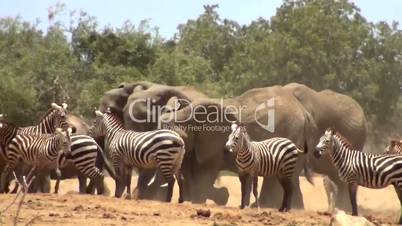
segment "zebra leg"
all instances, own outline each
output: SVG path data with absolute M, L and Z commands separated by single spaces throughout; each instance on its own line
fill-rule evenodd
M 350 200 L 352 207 L 352 216 L 358 216 L 357 204 L 356 200 L 357 186 L 358 188 L 357 184 L 353 183 L 349 183 L 348 185 Z
M 171 202 L 171 201 L 173 194 L 173 189 L 175 181 L 174 177 L 172 176 L 174 175 L 169 175 L 171 176 L 165 176 L 166 180 L 168 181 L 168 185 L 166 197 L 165 201 L 167 202 Z
M 125 177 L 126 175 L 126 182 L 125 182 L 127 190 L 125 191 L 127 192 L 126 199 L 130 200 L 131 198 L 131 186 L 132 172 L 132 168 L 126 168 Z
M 80 174 L 79 172 L 77 176 L 79 183 L 79 193 L 81 194 L 85 194 L 87 193 L 87 176 L 84 175 L 84 174 L 80 172 Z M 88 185 L 88 190 L 90 190 L 91 192 L 91 187 L 89 186 Z
M 125 175 L 126 177 L 124 170 L 123 171 L 122 166 L 116 166 L 115 164 L 116 174 L 117 178 L 116 178 L 115 183 L 116 187 L 115 190 L 115 197 L 120 198 L 122 195 L 124 191 L 125 187 L 125 179 L 126 181 Z
M 183 176 L 181 172 L 181 170 L 177 170 L 179 171 L 176 174 L 176 179 L 178 184 L 179 190 L 179 196 L 178 203 L 183 203 L 184 201 L 184 185 Z
M 401 206 L 402 209 L 402 188 L 397 186 L 398 185 L 394 185 L 395 190 L 399 199 Z M 401 213 L 398 224 L 401 225 L 402 223 L 402 211 L 401 209 Z
M 284 178 L 279 178 L 280 183 L 284 191 L 284 193 L 281 208 L 278 210 L 281 212 L 288 212 L 291 208 L 291 201 L 293 193 L 293 190 L 292 179 L 288 177 L 282 177 Z
M 248 174 L 243 173 L 239 173 L 239 179 L 241 183 L 241 203 L 240 208 L 242 209 L 248 206 L 250 201 L 250 197 L 251 189 L 252 185 L 250 180 L 251 178 L 252 177 Z
M 259 204 L 258 195 L 258 176 L 254 176 L 253 178 L 253 182 L 252 186 L 254 198 L 255 198 L 257 207 L 258 209 L 260 208 Z
M 7 181 L 9 173 L 11 172 L 13 167 L 8 164 L 7 164 L 4 170 L 1 174 L 0 185 L 0 193 L 6 193 L 4 192 L 8 191 L 8 185 Z

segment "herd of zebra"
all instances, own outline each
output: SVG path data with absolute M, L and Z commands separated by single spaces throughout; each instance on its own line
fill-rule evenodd
M 183 202 L 183 176 L 181 170 L 181 166 L 185 153 L 185 144 L 180 135 L 170 129 L 163 129 L 145 132 L 137 132 L 125 129 L 122 120 L 109 109 L 104 112 L 96 111 L 96 118 L 90 130 L 88 135 L 75 135 L 73 130 L 67 122 L 67 104 L 58 105 L 54 103 L 38 125 L 29 127 L 19 127 L 12 123 L 6 121 L 4 116 L 0 114 L 0 156 L 6 164 L 1 174 L 0 192 L 9 192 L 10 173 L 24 165 L 31 166 L 28 175 L 30 177 L 46 169 L 55 169 L 60 178 L 60 169 L 71 163 L 83 174 L 91 178 L 91 183 L 98 184 L 98 189 L 102 189 L 104 175 L 102 171 L 103 165 L 116 183 L 115 196 L 121 197 L 125 189 L 129 198 L 131 193 L 131 175 L 133 168 L 146 169 L 159 169 L 168 186 L 166 201 L 171 202 L 175 180 L 177 180 L 179 189 L 179 203 Z M 299 148 L 290 139 L 277 137 L 258 142 L 252 141 L 247 133 L 246 127 L 236 120 L 231 127 L 231 132 L 226 143 L 226 148 L 236 155 L 236 164 L 239 170 L 242 197 L 241 209 L 249 205 L 249 196 L 252 191 L 258 203 L 258 176 L 277 176 L 284 190 L 283 201 L 279 211 L 289 211 L 293 192 L 292 179 L 299 156 L 307 152 L 307 147 Z M 348 183 L 353 215 L 357 215 L 356 193 L 358 185 L 370 188 L 382 188 L 393 184 L 402 206 L 402 141 L 392 140 L 381 155 L 368 154 L 354 149 L 344 137 L 333 128 L 328 128 L 321 137 L 314 151 L 315 157 L 319 158 L 323 155 L 328 155 L 337 169 L 341 178 Z M 104 139 L 109 148 L 107 153 L 96 143 L 100 139 Z M 332 191 L 336 190 L 333 185 L 324 180 L 325 187 Z M 141 199 L 143 192 L 139 186 L 138 197 Z M 19 176 L 27 174 L 28 170 L 21 170 Z M 58 178 L 55 189 L 57 194 L 60 179 Z M 400 225 L 402 221 L 402 215 L 399 220 Z

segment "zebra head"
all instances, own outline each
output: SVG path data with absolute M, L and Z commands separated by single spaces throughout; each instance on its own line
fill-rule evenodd
M 56 128 L 55 136 L 56 136 L 59 141 L 59 152 L 62 152 L 67 155 L 71 152 L 71 142 L 70 133 L 67 131 L 62 131 L 64 130 L 60 128 Z
M 90 127 L 89 132 L 89 136 L 93 137 L 94 139 L 98 139 L 103 138 L 106 134 L 106 127 L 104 121 L 103 122 L 104 113 L 98 110 L 95 111 L 96 117 L 97 118 L 95 118 L 92 126 Z
M 314 154 L 316 158 L 320 158 L 324 152 L 328 150 L 328 149 L 332 149 L 334 144 L 334 137 L 333 137 L 336 133 L 335 129 L 333 128 L 327 128 L 325 132 L 320 138 L 319 142 L 316 146 L 314 153 Z
M 385 149 L 383 153 L 386 154 L 402 154 L 402 140 L 391 140 L 390 143 Z
M 237 149 L 243 145 L 244 136 L 246 136 L 246 130 L 245 125 L 240 123 L 241 122 L 236 122 L 231 125 L 231 134 L 230 134 L 226 143 L 226 147 L 230 153 L 231 152 L 235 153 L 239 150 Z
M 52 111 L 48 117 L 46 117 L 50 124 L 52 122 L 54 127 L 64 129 L 62 130 L 67 131 L 68 130 L 70 126 L 67 120 L 67 109 L 68 105 L 66 103 L 62 103 L 62 105 L 60 106 L 55 103 L 52 103 L 51 105 Z

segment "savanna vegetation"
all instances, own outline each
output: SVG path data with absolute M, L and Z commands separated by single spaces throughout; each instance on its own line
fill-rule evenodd
M 193 85 L 215 97 L 237 95 L 250 88 L 300 82 L 319 90 L 329 88 L 354 97 L 364 108 L 372 125 L 402 126 L 402 32 L 396 22 L 391 24 L 384 22 L 373 23 L 364 18 L 357 6 L 344 0 L 285 0 L 271 19 L 257 18 L 249 25 L 241 25 L 232 20 L 221 18 L 217 11 L 218 5 L 206 5 L 202 14 L 197 19 L 185 21 L 178 26 L 176 34 L 168 40 L 160 37 L 156 28 L 150 27 L 146 20 L 135 26 L 128 21 L 122 27 L 100 27 L 95 18 L 84 12 L 70 12 L 70 21 L 67 25 L 57 18 L 65 9 L 60 4 L 50 8 L 48 13 L 49 27 L 45 30 L 38 29 L 38 23 L 30 23 L 17 18 L 0 18 L 0 111 L 8 114 L 11 119 L 23 125 L 35 121 L 49 106 L 51 102 L 68 101 L 70 111 L 91 118 L 94 107 L 98 106 L 99 98 L 103 92 L 125 81 L 149 80 L 170 85 Z

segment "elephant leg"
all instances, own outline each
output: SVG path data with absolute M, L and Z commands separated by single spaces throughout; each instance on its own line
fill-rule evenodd
M 242 209 L 248 206 L 249 206 L 250 200 L 250 195 L 252 186 L 251 181 L 251 176 L 252 175 L 239 173 L 239 178 L 241 185 L 241 203 L 240 208 Z
M 50 193 L 51 191 L 51 183 L 50 172 L 47 170 L 46 169 L 43 173 L 43 177 L 42 190 L 41 188 L 43 194 L 44 193 Z
M 337 174 L 335 175 L 328 175 L 329 179 L 336 185 L 337 189 L 337 193 L 335 195 L 334 193 L 335 199 L 335 207 L 339 209 L 341 209 L 345 211 L 350 211 L 352 210 L 351 206 L 350 199 L 348 184 L 340 179 L 338 175 Z
M 157 195 L 157 193 L 162 193 L 163 197 L 157 197 L 158 200 L 165 200 L 166 190 L 165 188 L 160 188 L 161 183 L 163 183 L 163 179 L 160 174 L 160 173 L 153 169 L 152 170 L 146 169 L 139 169 L 138 172 L 139 172 L 138 176 L 137 187 L 135 188 L 135 192 L 137 192 L 137 195 L 139 199 L 155 199 Z M 151 181 L 152 177 L 154 180 L 148 187 L 148 185 Z
M 279 178 L 279 180 L 284 192 L 283 197 L 282 204 L 280 208 L 279 209 L 280 212 L 288 212 L 291 208 L 291 203 L 293 192 L 292 178 Z
M 229 197 L 229 193 L 227 188 L 215 188 L 214 186 L 215 182 L 218 177 L 219 173 L 219 167 L 215 167 L 215 164 L 205 166 L 198 166 L 194 170 L 192 190 L 192 201 L 195 203 L 205 203 L 207 198 L 213 200 L 216 204 L 221 205 L 226 205 Z
M 284 192 L 281 185 L 276 177 L 264 177 L 262 186 L 260 194 L 259 202 L 262 207 L 278 208 L 282 203 L 281 198 Z M 295 175 L 292 179 L 292 187 L 293 187 L 292 191 L 293 193 L 291 206 L 294 208 L 303 209 L 304 207 L 303 199 L 300 187 L 299 177 Z M 297 175 L 299 174 L 294 174 Z
M 398 198 L 400 202 L 401 207 L 401 211 L 399 220 L 398 224 L 401 225 L 402 225 L 402 188 L 397 186 L 398 185 L 394 185 L 395 190 L 397 194 Z
M 1 173 L 0 188 L 0 193 L 3 193 L 8 192 L 8 184 L 7 180 L 8 178 L 8 174 L 7 170 L 5 170 Z

